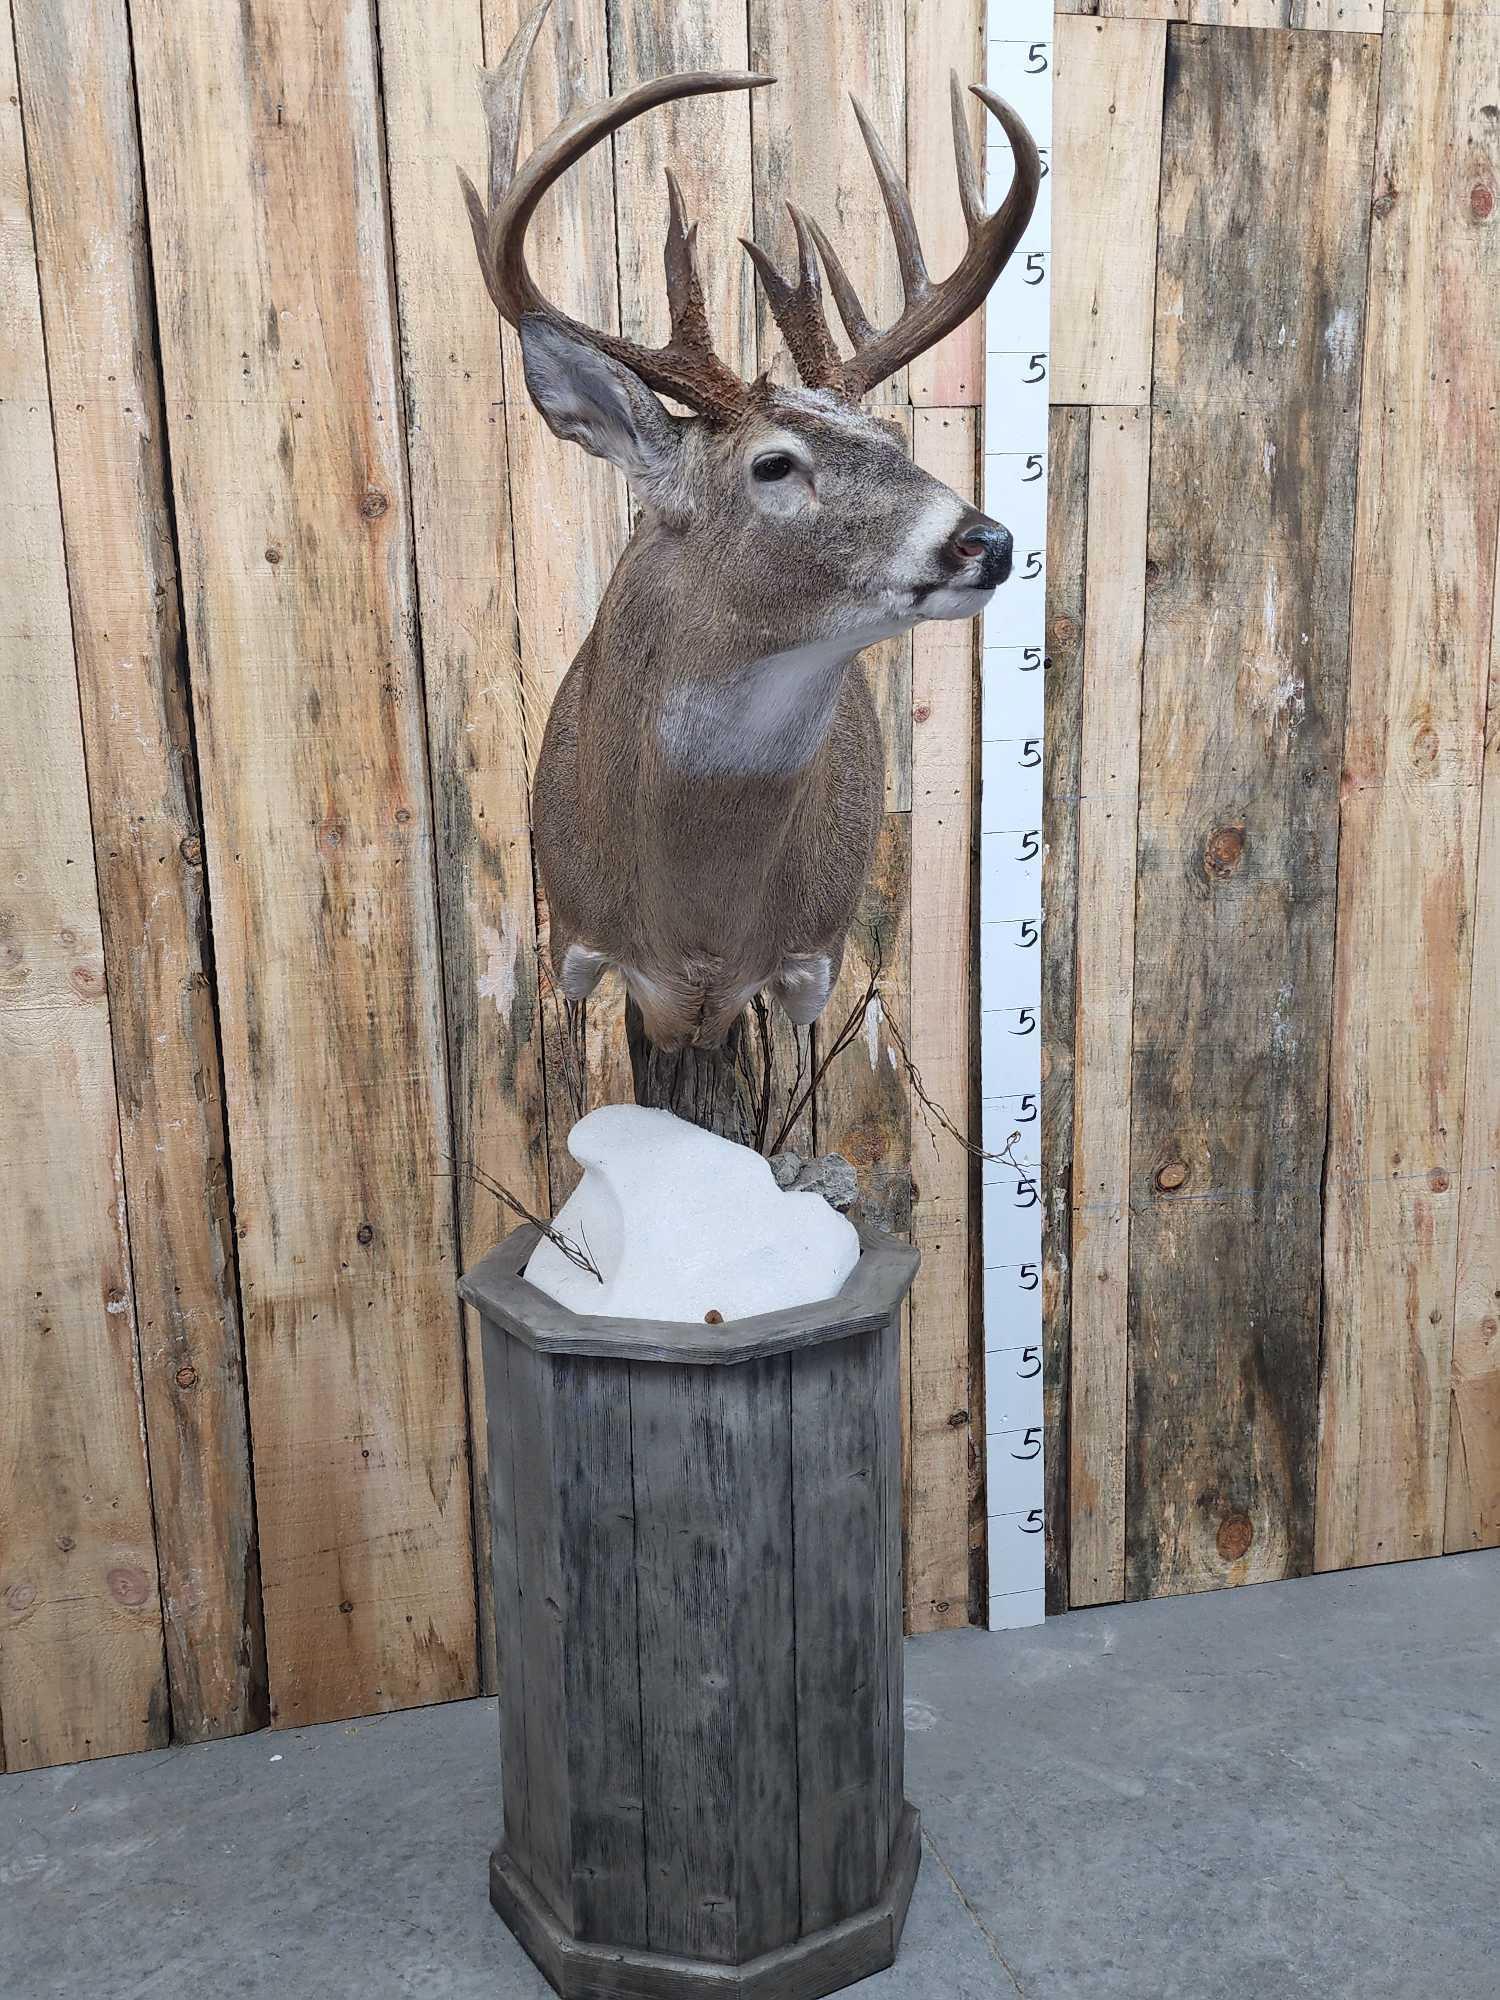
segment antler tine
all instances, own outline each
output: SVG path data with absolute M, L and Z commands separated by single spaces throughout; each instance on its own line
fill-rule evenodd
M 963 85 L 956 71 L 950 72 L 950 94 L 955 157 L 961 207 L 967 230 L 971 237 L 984 221 L 983 197 L 969 133 Z
M 501 316 L 517 327 L 528 314 L 540 315 L 629 367 L 647 384 L 713 419 L 730 418 L 745 407 L 748 386 L 721 361 L 712 348 L 693 248 L 693 231 L 685 224 L 680 193 L 671 187 L 666 261 L 672 308 L 672 336 L 662 348 L 649 349 L 618 334 L 585 326 L 548 301 L 538 288 L 525 261 L 525 232 L 546 189 L 606 137 L 647 110 L 685 97 L 765 86 L 774 78 L 741 72 L 693 72 L 648 79 L 598 104 L 578 107 L 516 168 L 522 94 L 529 57 L 552 0 L 540 0 L 520 28 L 500 65 L 482 75 L 481 90 L 490 138 L 489 201 L 484 203 L 467 177 L 460 175 L 486 285 Z
M 912 306 L 927 296 L 931 288 L 909 195 L 862 103 L 851 92 L 851 100 L 864 142 L 878 181 L 890 224 L 907 305 Z
M 829 332 L 823 310 L 813 223 L 790 202 L 787 210 L 794 226 L 798 255 L 798 273 L 795 285 L 784 278 L 769 255 L 750 239 L 740 238 L 761 280 L 771 310 L 804 384 L 811 387 L 839 387 L 842 380 L 843 364 Z
M 1003 204 L 992 216 L 984 214 L 974 159 L 962 113 L 962 96 L 954 77 L 955 160 L 969 243 L 957 269 L 937 286 L 930 284 L 916 242 L 909 201 L 872 132 L 862 111 L 860 117 L 897 240 L 907 304 L 897 322 L 883 333 L 855 339 L 856 353 L 843 365 L 843 392 L 857 399 L 955 329 L 979 306 L 1016 248 L 1033 214 L 1041 179 L 1040 155 L 1026 125 L 1008 104 L 983 86 L 970 86 L 973 94 L 993 113 L 1010 139 L 1014 160 L 1013 181 Z
M 876 332 L 827 234 L 815 220 L 808 218 L 808 224 L 822 260 L 842 323 L 852 344 L 857 349 L 876 338 Z
M 697 223 L 688 221 L 682 191 L 674 173 L 669 167 L 665 173 L 668 189 L 669 218 L 664 250 L 664 264 L 673 344 L 692 342 L 711 344 L 704 293 L 696 253 Z

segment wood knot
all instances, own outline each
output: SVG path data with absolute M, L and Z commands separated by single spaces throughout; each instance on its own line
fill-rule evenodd
M 283 559 L 281 547 L 273 544 L 267 546 L 264 552 L 265 560 L 273 566 L 279 564 Z
M 56 1545 L 62 1553 L 70 1553 L 76 1546 L 76 1539 L 68 1533 L 57 1537 Z
M 10 1612 L 19 1614 L 27 1610 L 35 1600 L 37 1593 L 35 1585 L 27 1580 L 12 1584 L 7 1590 L 5 1601 Z
M 1451 1186 L 1450 1176 L 1447 1171 L 1440 1169 L 1434 1169 L 1429 1176 L 1429 1187 L 1432 1192 L 1441 1194 L 1447 1192 Z
M 102 969 L 84 965 L 75 965 L 70 972 L 70 983 L 78 994 L 85 999 L 101 998 L 105 990 L 105 981 Z
M 1493 213 L 1495 205 L 1495 195 L 1493 189 L 1483 182 L 1477 184 L 1471 189 L 1469 200 L 1471 213 L 1477 221 L 1487 221 Z
M 1154 1183 L 1159 1192 L 1172 1193 L 1182 1188 L 1189 1178 L 1189 1168 L 1183 1161 L 1170 1161 L 1159 1167 L 1154 1178 Z
M 962 1428 L 969 1422 L 969 1412 L 965 1409 L 960 1409 L 950 1414 L 947 1423 L 950 1428 L 957 1429 Z
M 1372 203 L 1372 213 L 1378 221 L 1385 221 L 1393 211 L 1398 199 L 1397 191 L 1389 185 Z
M 145 1604 L 151 1595 L 150 1582 L 145 1570 L 137 1566 L 119 1566 L 108 1571 L 106 1581 L 111 1596 L 122 1605 L 134 1608 Z
M 1234 1513 L 1225 1517 L 1219 1527 L 1216 1537 L 1216 1546 L 1221 1559 L 1228 1564 L 1238 1562 L 1246 1555 L 1253 1541 L 1253 1525 L 1245 1513 Z
M 1065 616 L 1060 616 L 1052 622 L 1051 635 L 1057 644 L 1066 644 L 1072 642 L 1077 636 L 1078 627 L 1073 620 Z
M 386 495 L 376 490 L 371 490 L 364 495 L 359 504 L 359 511 L 362 517 L 371 521 L 379 519 L 388 511 L 389 503 Z
M 196 1369 L 189 1364 L 176 1369 L 174 1380 L 181 1389 L 188 1389 L 194 1386 L 198 1379 Z
M 179 843 L 179 852 L 184 862 L 193 867 L 201 867 L 202 857 L 201 840 L 195 836 L 186 836 Z
M 353 1604 L 351 1600 L 346 1599 L 341 1601 L 338 1607 L 340 1613 L 346 1616 L 352 1614 L 353 1608 Z
M 1234 824 L 1221 827 L 1210 834 L 1204 849 L 1204 867 L 1207 874 L 1217 879 L 1226 879 L 1234 874 L 1242 861 L 1246 837 L 1244 824 Z
M 363 1246 L 367 1246 L 373 1241 L 374 1231 L 372 1226 L 367 1221 L 360 1224 L 356 1232 L 357 1241 Z
M 913 723 L 924 723 L 930 719 L 932 711 L 930 704 L 923 702 L 915 705 L 912 712 Z

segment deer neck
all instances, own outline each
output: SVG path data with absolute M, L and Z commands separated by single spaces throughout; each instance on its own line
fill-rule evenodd
M 718 581 L 712 574 L 695 575 L 679 554 L 638 539 L 627 553 L 609 586 L 591 639 L 596 671 L 630 686 L 645 767 L 653 767 L 668 781 L 759 780 L 794 784 L 814 766 L 828 736 L 846 674 L 863 649 L 905 627 L 897 624 L 855 634 L 822 634 L 798 640 L 780 620 L 760 623 L 726 607 Z

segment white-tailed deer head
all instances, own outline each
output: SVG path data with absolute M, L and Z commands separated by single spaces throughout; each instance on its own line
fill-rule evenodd
M 900 429 L 859 406 L 869 391 L 958 326 L 979 306 L 1025 231 L 1040 187 L 1040 158 L 1023 121 L 990 91 L 973 87 L 1012 141 L 1014 181 L 999 211 L 985 215 L 957 77 L 952 80 L 954 148 L 969 245 L 952 276 L 934 285 L 926 269 L 907 192 L 861 106 L 854 105 L 891 222 L 906 304 L 892 327 L 874 329 L 824 231 L 793 206 L 799 268 L 789 280 L 755 244 L 745 243 L 804 386 L 743 381 L 713 352 L 691 225 L 671 175 L 665 260 L 671 336 L 660 349 L 578 323 L 543 298 L 525 261 L 525 230 L 544 192 L 592 147 L 639 114 L 679 97 L 766 86 L 772 79 L 739 72 L 658 77 L 571 115 L 516 168 L 521 97 L 528 57 L 551 0 L 542 0 L 483 87 L 491 143 L 488 201 L 463 181 L 481 266 L 498 312 L 520 331 L 528 389 L 551 428 L 623 471 L 642 517 L 554 704 L 536 771 L 532 823 L 558 974 L 569 1000 L 583 999 L 607 968 L 618 969 L 659 1046 L 717 1046 L 753 994 L 768 986 L 796 1023 L 814 1020 L 827 1000 L 867 871 L 883 802 L 882 754 L 858 650 L 926 619 L 974 617 L 1011 570 L 1011 535 L 912 464 Z M 823 314 L 820 258 L 853 352 L 840 354 Z

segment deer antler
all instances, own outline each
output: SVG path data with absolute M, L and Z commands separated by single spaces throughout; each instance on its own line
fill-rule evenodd
M 1005 201 L 992 217 L 985 214 L 965 117 L 962 86 L 956 73 L 950 77 L 954 139 L 960 198 L 968 233 L 968 247 L 953 275 L 934 287 L 926 267 L 908 193 L 859 99 L 852 102 L 878 180 L 894 238 L 906 304 L 900 318 L 886 331 L 874 329 L 823 228 L 789 206 L 800 250 L 798 283 L 783 279 L 762 249 L 745 242 L 767 291 L 768 302 L 806 385 L 828 387 L 855 401 L 961 324 L 981 303 L 1009 259 L 1031 219 L 1041 180 L 1040 158 L 1033 139 L 1020 117 L 994 93 L 976 84 L 971 91 L 996 116 L 1012 143 L 1015 173 Z M 818 273 L 808 242 L 809 233 L 824 264 L 834 299 L 855 353 L 840 361 L 824 319 Z
M 521 102 L 529 57 L 552 0 L 541 0 L 518 30 L 501 64 L 483 74 L 481 86 L 490 143 L 488 203 L 460 172 L 482 270 L 496 309 L 514 326 L 528 313 L 544 316 L 630 368 L 648 385 L 714 420 L 729 420 L 743 410 L 750 394 L 746 384 L 719 359 L 712 346 L 696 257 L 696 226 L 687 222 L 680 189 L 669 172 L 669 219 L 664 258 L 672 331 L 666 345 L 652 350 L 614 333 L 584 326 L 545 299 L 524 258 L 526 228 L 545 191 L 600 141 L 646 111 L 671 101 L 702 94 L 762 87 L 775 79 L 750 73 L 704 72 L 671 75 L 645 81 L 603 102 L 575 110 L 517 167 Z

